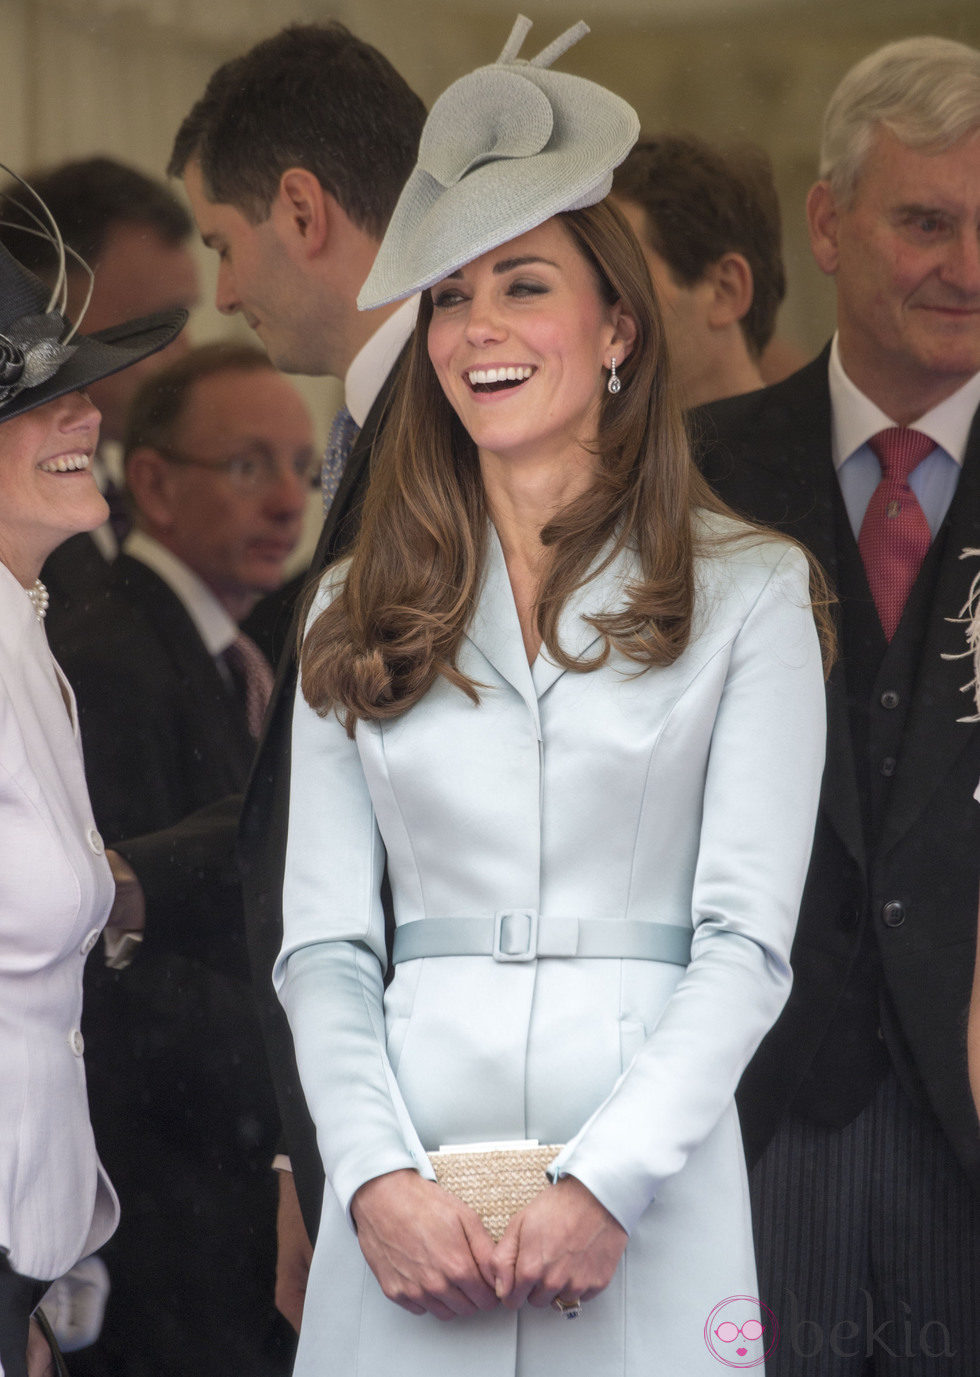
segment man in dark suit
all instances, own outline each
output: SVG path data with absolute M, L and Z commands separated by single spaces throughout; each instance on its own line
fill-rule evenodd
M 403 183 L 414 166 L 426 110 L 382 55 L 337 23 L 290 27 L 217 70 L 177 134 L 169 173 L 183 177 L 202 239 L 220 255 L 216 299 L 219 310 L 243 314 L 279 368 L 343 378 L 345 405 L 335 422 L 324 470 L 325 522 L 312 567 L 317 572 L 345 546 L 355 529 L 366 482 L 371 445 L 381 423 L 392 373 L 414 321 L 415 302 L 360 314 L 355 298 L 372 264 Z M 260 1012 L 273 1071 L 292 1171 L 280 1171 L 280 1250 L 277 1303 L 298 1329 L 310 1248 L 319 1217 L 324 1175 L 297 1074 L 289 1029 L 271 988 L 271 969 L 282 939 L 281 895 L 289 785 L 290 718 L 296 679 L 292 606 L 282 602 L 270 616 L 274 637 L 285 649 L 243 812 L 240 843 L 249 945 Z
M 111 568 L 105 592 L 56 637 L 55 651 L 76 691 L 90 794 L 100 831 L 118 842 L 171 825 L 244 786 L 272 679 L 271 670 L 237 626 L 259 595 L 281 585 L 285 561 L 296 546 L 311 482 L 318 469 L 311 420 L 298 391 L 251 345 L 212 345 L 197 349 L 145 382 L 132 403 L 123 456 L 136 525 Z M 85 1020 L 92 1114 L 101 1153 L 121 1198 L 124 1222 L 103 1253 L 112 1285 L 102 1336 L 77 1362 L 81 1373 L 133 1377 L 225 1370 L 262 1377 L 288 1371 L 288 1333 L 271 1306 L 276 1201 L 267 1163 L 278 1134 L 278 1118 L 249 991 L 240 901 L 194 911 L 173 899 L 149 915 L 144 942 L 127 970 L 111 970 L 94 958 L 87 969 Z
M 967 1077 L 965 1027 L 975 944 L 980 818 L 973 794 L 980 772 L 980 733 L 960 686 L 971 677 L 965 661 L 947 659 L 966 647 L 959 616 L 977 565 L 959 560 L 964 547 L 980 548 L 980 52 L 942 39 L 910 39 L 879 50 L 847 74 L 827 108 L 819 179 L 807 199 L 811 241 L 819 267 L 836 278 L 839 330 L 819 358 L 780 385 L 708 407 L 693 418 L 704 471 L 733 508 L 799 538 L 819 559 L 838 595 L 840 655 L 828 685 L 829 743 L 821 809 L 793 959 L 795 983 L 787 1008 L 746 1072 L 738 1097 L 752 1170 L 761 1296 L 777 1314 L 783 1333 L 766 1367 L 773 1374 L 822 1373 L 906 1373 L 935 1371 L 980 1372 L 980 1137 Z

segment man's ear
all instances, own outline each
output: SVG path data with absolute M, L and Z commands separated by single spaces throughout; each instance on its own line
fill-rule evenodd
M 748 312 L 752 304 L 754 289 L 752 269 L 744 255 L 734 250 L 723 255 L 718 260 L 708 266 L 705 277 L 711 288 L 711 296 L 708 305 L 707 321 L 710 327 L 722 328 L 740 321 Z
M 328 197 L 315 174 L 304 168 L 294 167 L 288 169 L 282 174 L 271 212 L 276 219 L 279 230 L 285 240 L 299 246 L 300 252 L 309 258 L 320 253 L 329 239 L 332 198 Z
M 150 531 L 167 532 L 173 527 L 177 500 L 174 466 L 155 449 L 144 446 L 132 451 L 126 458 L 125 471 L 125 482 L 138 514 Z
M 807 198 L 806 209 L 812 252 L 819 268 L 828 275 L 833 275 L 837 270 L 839 255 L 838 239 L 840 215 L 836 199 L 828 181 L 820 180 L 812 187 Z

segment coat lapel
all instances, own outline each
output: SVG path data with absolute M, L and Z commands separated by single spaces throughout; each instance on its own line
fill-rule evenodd
M 311 573 L 319 573 L 345 550 L 355 535 L 368 482 L 372 449 L 382 429 L 398 376 L 407 354 L 407 345 L 383 383 L 350 453 L 334 499 L 326 516 L 311 565 Z
M 532 666 L 528 666 L 518 615 L 502 549 L 496 531 L 491 527 L 488 539 L 484 578 L 477 607 L 467 631 L 467 638 L 494 668 L 525 700 L 533 716 L 540 736 L 538 701 L 566 671 L 542 648 Z M 569 597 L 559 617 L 559 642 L 572 657 L 584 656 L 601 637 L 588 619 L 623 606 L 629 579 L 635 575 L 635 565 L 628 553 L 621 553 L 603 568 L 610 551 L 606 546 L 597 557 L 587 578 Z
M 785 381 L 761 392 L 695 415 L 693 425 L 695 443 L 704 451 L 704 474 L 736 512 L 785 532 L 806 547 L 822 567 L 832 588 L 839 584 L 837 538 L 840 498 L 831 452 L 832 420 L 828 381 L 829 345 L 814 361 Z M 866 867 L 864 835 L 851 740 L 845 667 L 838 658 L 827 683 L 828 737 L 821 807 L 831 826 L 863 871 Z M 733 452 L 725 442 L 726 412 L 730 404 L 739 414 L 751 410 L 749 425 L 741 414 L 739 430 L 747 436 L 743 452 Z
M 817 361 L 820 367 L 819 391 L 809 412 L 804 408 L 794 419 L 793 433 L 796 438 L 790 449 L 789 463 L 801 485 L 799 520 L 791 532 L 820 563 L 832 588 L 839 588 L 838 523 L 846 518 L 831 455 L 831 415 L 825 356 Z M 856 776 L 845 664 L 838 654 L 827 681 L 827 749 L 820 805 L 839 838 L 864 873 L 867 864 L 864 829 Z
M 619 609 L 625 605 L 629 580 L 637 575 L 635 561 L 627 552 L 621 552 L 602 569 L 602 563 L 608 558 L 609 546 L 600 552 L 585 581 L 570 595 L 559 617 L 559 643 L 565 652 L 576 658 L 582 657 L 602 638 L 589 619 Z M 538 697 L 543 696 L 566 670 L 552 660 L 543 647 L 533 666 L 533 678 Z
M 540 726 L 535 688 L 525 650 L 516 606 L 501 545 L 495 529 L 491 526 L 488 535 L 484 574 L 477 605 L 466 633 L 467 638 L 505 681 L 521 695 L 531 712 L 540 740 Z
M 945 543 L 913 697 L 883 834 L 883 846 L 892 846 L 906 833 L 950 771 L 954 760 L 972 742 L 978 726 L 958 721 L 974 712 L 973 699 L 961 690 L 973 675 L 971 660 L 959 657 L 966 648 L 965 627 L 956 620 L 968 597 L 971 582 L 980 568 L 977 559 L 960 559 L 963 549 L 980 547 L 980 415 L 974 421 L 959 483 L 944 526 Z
M 222 787 L 230 792 L 242 788 L 254 753 L 255 743 L 248 731 L 243 707 L 222 679 L 214 660 L 205 647 L 189 613 L 169 586 L 149 567 L 122 553 L 111 567 L 110 585 L 130 603 L 136 606 L 170 657 L 175 675 L 184 687 L 188 700 L 196 705 L 208 728 L 201 738 L 201 772 L 211 771 Z

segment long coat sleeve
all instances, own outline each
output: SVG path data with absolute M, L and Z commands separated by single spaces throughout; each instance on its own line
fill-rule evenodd
M 551 1171 L 576 1175 L 632 1234 L 623 1266 L 588 1312 L 590 1342 L 561 1358 L 565 1373 L 641 1373 L 644 1331 L 674 1371 L 717 1370 L 701 1332 L 713 1304 L 754 1286 L 745 1181 L 732 1098 L 740 1073 L 789 993 L 788 957 L 809 853 L 823 758 L 824 710 L 821 670 L 803 556 L 780 541 L 753 537 L 720 544 L 698 561 L 698 607 L 690 645 L 672 666 L 645 671 L 616 655 L 592 673 L 564 672 L 543 654 L 528 668 L 501 550 L 493 539 L 480 602 L 461 651 L 460 667 L 481 685 L 479 707 L 441 680 L 405 715 L 386 724 L 360 724 L 352 743 L 335 717 L 319 718 L 298 698 L 293 727 L 293 788 L 284 900 L 285 940 L 275 977 L 293 1029 L 299 1065 L 333 1195 L 321 1224 L 333 1285 L 360 1256 L 338 1240 L 350 1199 L 365 1179 L 405 1166 L 432 1175 L 425 1154 L 443 1143 L 529 1137 L 564 1145 Z M 692 936 L 689 966 L 639 960 L 556 958 L 511 965 L 487 957 L 453 956 L 406 961 L 383 996 L 384 933 L 377 886 L 386 860 L 398 925 L 422 918 L 479 916 L 517 907 L 550 916 L 675 925 Z M 368 1275 L 350 1312 L 325 1305 L 311 1282 L 311 1331 L 349 1355 L 352 1373 L 382 1372 L 377 1326 L 401 1344 L 411 1373 L 454 1361 L 452 1343 L 426 1320 L 408 1326 Z M 553 1315 L 527 1310 L 466 1320 L 468 1372 L 493 1377 L 555 1360 Z M 597 649 L 588 617 L 619 606 L 635 566 L 625 555 L 579 590 L 562 614 L 561 643 L 574 654 Z

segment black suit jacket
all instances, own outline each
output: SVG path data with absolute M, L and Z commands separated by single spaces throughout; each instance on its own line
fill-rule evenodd
M 148 911 L 147 939 L 129 970 L 110 972 L 98 947 L 86 967 L 84 1030 L 95 1139 L 123 1203 L 121 1227 L 103 1252 L 114 1285 L 100 1342 L 79 1361 L 81 1374 L 169 1375 L 222 1370 L 261 1375 L 288 1371 L 288 1346 L 273 1305 L 276 1191 L 269 1165 L 280 1128 L 249 984 L 240 895 L 232 886 L 223 905 L 210 898 L 208 925 L 195 931 L 197 909 L 184 903 L 179 888 L 164 886 Z M 113 565 L 105 592 L 56 639 L 55 652 L 76 691 L 88 782 L 96 820 L 107 843 L 176 825 L 189 814 L 243 788 L 254 750 L 241 703 L 220 672 L 179 599 L 150 568 L 122 554 Z M 184 825 L 173 830 L 173 846 L 184 851 L 178 871 L 193 889 L 193 865 Z M 234 813 L 223 824 L 233 833 Z
M 110 568 L 106 588 L 66 631 L 52 636 L 53 649 L 79 696 L 79 718 L 86 755 L 92 764 L 90 788 L 95 814 L 106 836 L 118 840 L 167 826 L 208 803 L 243 788 L 254 750 L 240 702 L 219 671 L 182 603 L 153 569 L 122 553 Z
M 828 682 L 828 753 L 814 847 L 793 955 L 794 986 L 785 1012 L 758 1051 L 740 1086 L 739 1104 L 749 1155 L 757 1155 L 788 1108 L 807 1114 L 814 1103 L 846 1098 L 849 1072 L 846 1061 L 814 1072 L 828 1037 L 848 1045 L 841 1021 L 852 1017 L 845 993 L 861 953 L 875 947 L 887 1006 L 897 1021 L 896 1035 L 969 1178 L 980 1190 L 980 1136 L 968 1086 L 964 1034 L 976 937 L 980 810 L 971 795 L 980 777 L 980 728 L 957 720 L 973 710 L 961 687 L 971 674 L 967 661 L 945 659 L 964 650 L 964 628 L 951 623 L 965 603 L 976 564 L 958 559 L 963 547 L 980 547 L 980 419 L 975 417 L 956 494 L 934 545 L 936 557 L 918 597 L 928 599 L 898 754 L 884 768 L 892 773 L 882 817 L 870 827 L 856 763 L 849 695 L 858 692 L 859 667 L 839 658 Z M 869 597 L 859 564 L 841 565 L 842 504 L 831 458 L 831 417 L 826 350 L 817 360 L 777 386 L 700 409 L 691 420 L 700 467 L 721 496 L 740 513 L 779 528 L 806 545 L 824 567 L 841 600 Z M 901 653 L 902 626 L 892 644 Z M 874 700 L 867 711 L 886 711 Z
M 249 950 L 268 1053 L 271 1062 L 285 1138 L 304 1219 L 311 1239 L 316 1238 L 325 1179 L 313 1126 L 300 1085 L 288 1023 L 271 987 L 271 970 L 282 943 L 282 892 L 290 784 L 291 716 L 297 680 L 296 639 L 301 606 L 295 610 L 284 653 L 279 664 L 273 696 L 246 793 L 239 833 L 239 848 Z M 348 546 L 356 531 L 368 479 L 371 449 L 381 429 L 397 370 L 397 364 L 380 392 L 351 453 L 324 526 L 311 566 L 311 577 L 317 575 Z

